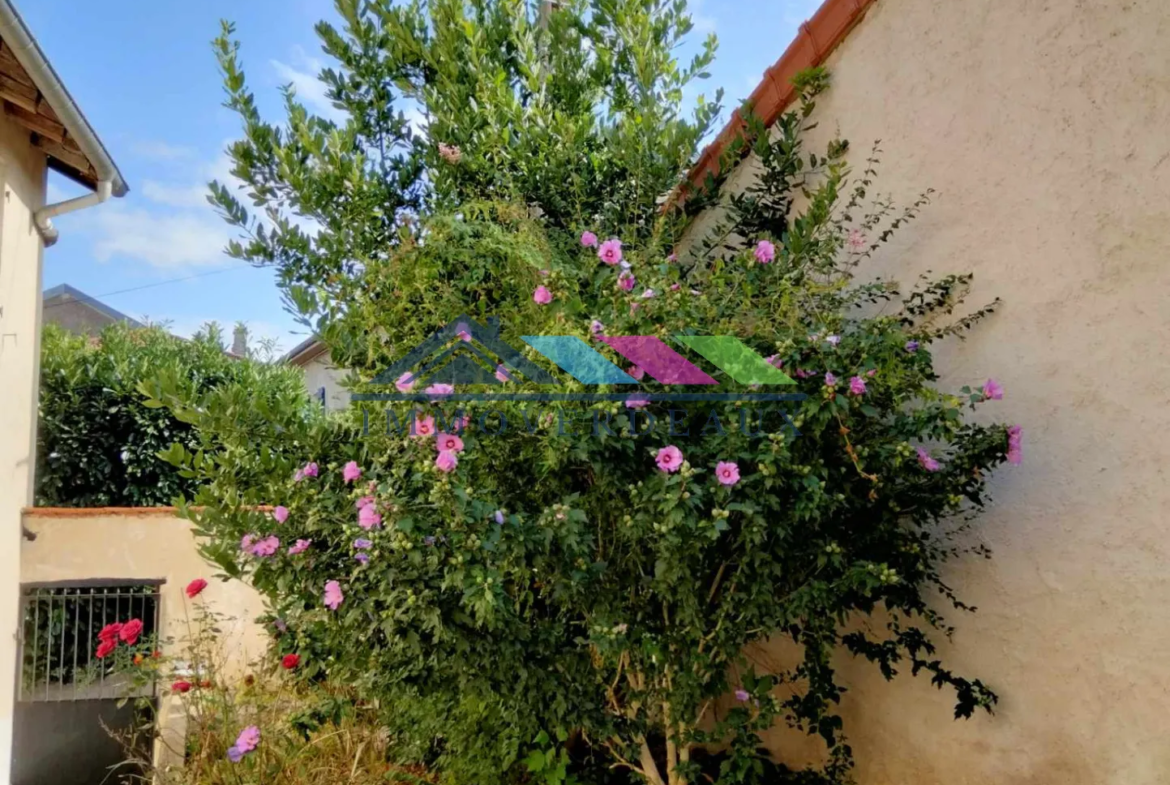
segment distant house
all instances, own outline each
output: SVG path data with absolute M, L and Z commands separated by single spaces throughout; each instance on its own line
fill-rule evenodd
M 42 308 L 43 324 L 57 324 L 65 329 L 78 334 L 95 335 L 108 325 L 121 322 L 133 327 L 142 327 L 142 324 L 96 299 L 67 284 L 62 284 L 44 291 Z
M 303 368 L 306 387 L 311 395 L 318 400 L 330 411 L 344 409 L 349 403 L 347 391 L 340 385 L 345 371 L 333 365 L 328 348 L 322 341 L 315 337 L 310 337 L 294 348 L 283 358 L 283 362 Z

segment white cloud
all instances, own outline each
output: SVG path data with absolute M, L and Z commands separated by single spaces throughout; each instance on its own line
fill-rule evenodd
M 173 145 L 163 141 L 153 140 L 142 140 L 134 143 L 131 148 L 136 154 L 146 158 L 168 161 L 193 158 L 196 152 L 191 146 Z
M 208 184 L 213 180 L 217 180 L 234 190 L 241 185 L 240 181 L 231 175 L 232 162 L 226 151 L 226 141 L 217 157 L 213 162 L 196 164 L 182 183 L 167 183 L 152 179 L 144 180 L 141 189 L 142 196 L 157 204 L 183 208 L 208 208 L 207 197 L 209 193 Z
M 293 51 L 295 66 L 275 59 L 270 60 L 271 65 L 280 77 L 282 84 L 291 84 L 298 98 L 312 110 L 326 119 L 335 120 L 343 119 L 345 115 L 334 106 L 326 94 L 326 85 L 317 78 L 317 74 L 322 70 L 323 66 L 319 60 L 308 56 L 298 46 Z
M 159 268 L 205 267 L 220 265 L 228 261 L 222 250 L 232 237 L 231 228 L 209 209 L 201 212 L 184 211 L 167 214 L 126 207 L 116 201 L 92 213 L 93 252 L 96 259 L 103 262 L 115 257 L 137 259 Z
M 206 184 L 199 184 L 187 186 L 177 186 L 164 184 L 153 180 L 144 180 L 141 190 L 143 196 L 149 200 L 158 204 L 176 207 L 202 207 L 207 205 L 206 197 L 209 192 Z
M 716 18 L 711 14 L 702 12 L 705 4 L 705 0 L 692 0 L 688 9 L 691 15 L 694 31 L 705 35 L 716 31 Z

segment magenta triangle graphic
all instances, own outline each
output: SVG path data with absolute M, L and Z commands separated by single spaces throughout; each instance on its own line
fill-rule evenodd
M 676 352 L 655 336 L 602 336 L 600 339 L 662 384 L 699 385 L 717 385 L 717 381 Z

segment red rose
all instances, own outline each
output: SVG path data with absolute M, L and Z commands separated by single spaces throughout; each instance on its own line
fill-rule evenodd
M 120 640 L 129 645 L 134 645 L 142 631 L 143 627 L 143 623 L 137 619 L 132 619 L 121 626 L 118 636 Z
M 139 653 L 134 655 L 133 660 L 133 664 L 136 666 L 141 665 L 143 661 L 143 655 Z
M 180 693 L 187 693 L 192 687 L 191 683 L 184 681 L 177 681 L 173 683 L 171 688 L 173 692 Z
M 98 634 L 98 639 L 103 642 L 112 641 L 116 644 L 123 625 L 117 622 L 114 622 L 103 627 Z
M 117 642 L 116 639 L 103 641 L 96 649 L 95 656 L 100 659 L 104 658 L 113 652 L 117 646 Z
M 208 584 L 207 581 L 201 578 L 197 578 L 190 582 L 185 589 L 188 598 L 193 598 L 200 594 L 205 589 Z
M 295 668 L 299 665 L 300 659 L 299 654 L 292 653 L 284 656 L 281 661 L 281 664 L 284 669 L 290 670 Z

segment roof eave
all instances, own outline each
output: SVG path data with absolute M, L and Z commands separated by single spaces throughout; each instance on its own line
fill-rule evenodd
M 123 197 L 129 189 L 118 167 L 47 59 L 10 0 L 0 0 L 0 36 L 58 116 L 60 120 L 93 167 L 100 181 L 110 181 L 113 196 Z M 51 163 L 56 160 L 50 156 Z

